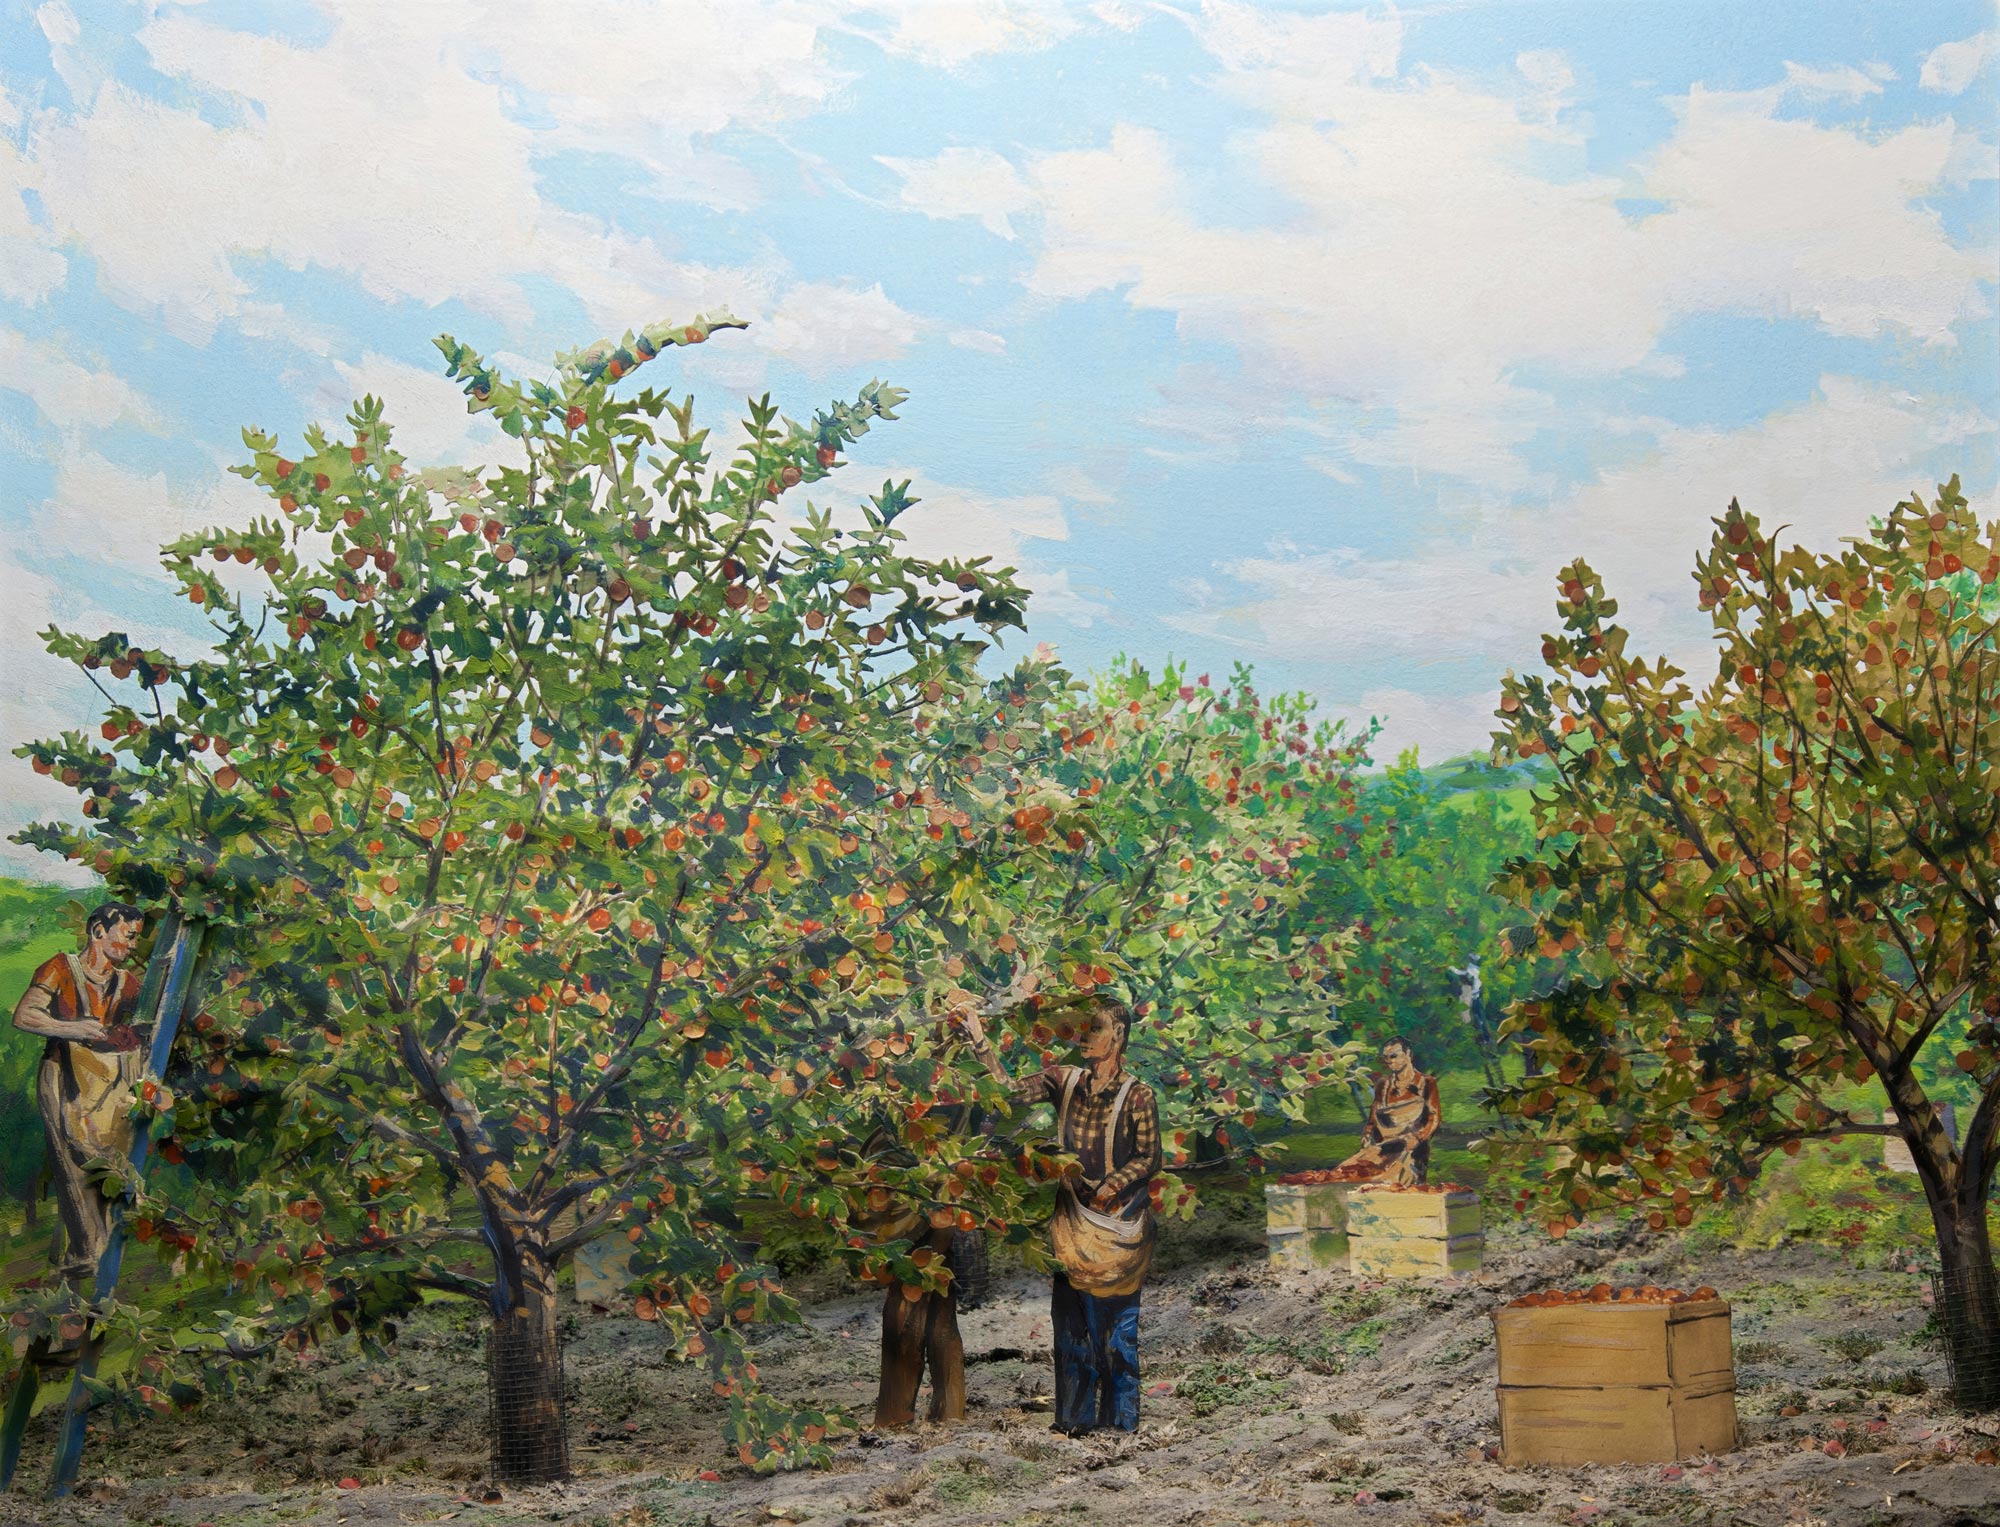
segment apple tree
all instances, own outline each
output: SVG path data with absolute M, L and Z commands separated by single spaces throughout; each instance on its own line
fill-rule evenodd
M 164 549 L 166 569 L 214 625 L 213 650 L 186 657 L 52 629 L 47 643 L 105 689 L 104 722 L 23 750 L 82 794 L 82 822 L 29 828 L 20 839 L 90 865 L 124 898 L 204 916 L 223 933 L 215 980 L 173 1078 L 139 1110 L 189 1178 L 134 1207 L 136 1233 L 185 1252 L 234 1287 L 227 1339 L 237 1354 L 381 1321 L 432 1289 L 478 1301 L 489 1313 L 496 1466 L 517 1480 L 563 1473 L 554 1279 L 564 1257 L 642 1210 L 661 1300 L 678 1312 L 681 1351 L 712 1363 L 744 1456 L 803 1458 L 822 1446 L 825 1417 L 784 1411 L 758 1396 L 740 1330 L 786 1308 L 777 1280 L 740 1256 L 732 1198 L 752 1172 L 811 1171 L 817 1137 L 781 1123 L 829 1064 L 818 1040 L 912 1000 L 928 950 L 898 946 L 903 910 L 959 898 L 972 850 L 956 817 L 892 867 L 861 831 L 892 780 L 911 792 L 957 785 L 963 727 L 931 725 L 986 688 L 975 663 L 992 636 L 1021 619 L 1023 590 L 983 561 L 913 559 L 893 524 L 911 500 L 888 484 L 853 529 L 778 502 L 818 478 L 902 397 L 879 383 L 799 424 L 756 401 L 740 441 L 720 456 L 686 398 L 621 382 L 665 353 L 740 324 L 723 315 L 648 329 L 559 358 L 554 381 L 517 382 L 450 337 L 438 341 L 451 377 L 520 444 L 520 461 L 488 472 L 408 466 L 378 400 L 362 399 L 338 433 L 309 429 L 299 450 L 248 430 L 245 474 L 275 501 L 252 525 L 188 536 Z M 176 1373 L 171 1341 L 158 1340 L 140 1366 Z
M 1067 1168 L 1046 1113 L 1018 1118 L 948 1020 L 968 1004 L 993 1021 L 1001 1051 L 1023 1070 L 1051 1062 L 1087 1021 L 1087 1003 L 1106 991 L 1131 1004 L 1137 1018 L 1127 1062 L 1157 1093 L 1169 1162 L 1188 1163 L 1196 1138 L 1216 1137 L 1240 1156 L 1254 1150 L 1259 1117 L 1300 1116 L 1306 1090 L 1346 1070 L 1325 990 L 1347 943 L 1307 923 L 1303 820 L 1314 798 L 1348 792 L 1361 750 L 1334 728 L 1310 729 L 1300 700 L 1261 703 L 1246 687 L 1232 699 L 1131 662 L 1084 682 L 1043 661 L 994 679 L 983 694 L 918 722 L 958 767 L 922 776 L 899 760 L 851 819 L 875 882 L 804 929 L 827 960 L 818 974 L 855 980 L 875 1001 L 785 1025 L 789 1055 L 809 1057 L 808 1079 L 740 1140 L 738 1192 L 791 1215 L 787 1237 L 834 1250 L 885 1290 L 884 1361 L 877 1424 L 908 1423 L 927 1357 L 936 1419 L 963 1414 L 962 1356 L 946 1250 L 954 1233 L 1002 1236 L 1038 1265 L 1054 1177 Z M 639 1300 L 644 1311 L 684 1326 L 693 1318 L 683 1289 L 662 1275 L 640 1212 Z M 1170 1172 L 1154 1183 L 1155 1203 L 1166 1212 L 1192 1213 L 1194 1190 Z M 899 974 L 881 979 L 893 947 Z
M 1734 504 L 1718 521 L 1694 579 L 1721 653 L 1717 675 L 1697 694 L 1672 665 L 1636 655 L 1598 578 L 1581 562 L 1560 573 L 1562 629 L 1544 642 L 1548 674 L 1506 681 L 1498 741 L 1519 757 L 1546 759 L 1551 777 L 1535 795 L 1536 850 L 1509 867 L 1510 892 L 1540 906 L 1534 956 L 1579 962 L 1577 978 L 1516 1010 L 1508 1025 L 1526 1031 L 1547 1072 L 1509 1089 L 1503 1109 L 1532 1136 L 1571 1148 L 1549 1177 L 1556 1234 L 1594 1204 L 1634 1204 L 1657 1226 L 1690 1221 L 1693 1202 L 1746 1189 L 1770 1153 L 1848 1134 L 1899 1134 L 1909 1146 L 1930 1211 L 1948 1294 L 1946 1328 L 1963 1399 L 1982 1407 L 2000 1403 L 2000 1311 L 1988 1217 L 2000 1124 L 2000 985 L 1993 935 L 2000 910 L 2000 652 L 1995 646 L 2000 526 L 1974 517 L 1954 478 L 1929 505 L 1914 497 L 1834 552 L 1786 544 Z M 1955 1075 L 1975 1104 L 1960 1140 L 1945 1129 L 1935 1103 L 1939 1074 Z

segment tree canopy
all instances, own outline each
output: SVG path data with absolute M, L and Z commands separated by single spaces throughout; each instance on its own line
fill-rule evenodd
M 1636 657 L 1601 581 L 1581 562 L 1561 572 L 1561 628 L 1542 649 L 1551 675 L 1510 678 L 1501 699 L 1502 745 L 1553 770 L 1535 799 L 1537 851 L 1510 866 L 1504 887 L 1539 911 L 1531 958 L 1577 961 L 1578 975 L 1514 1013 L 1548 1072 L 1509 1088 L 1503 1109 L 1534 1136 L 1572 1151 L 1550 1174 L 1557 1232 L 1597 1203 L 1641 1205 L 1657 1224 L 1689 1222 L 1692 1201 L 1746 1188 L 1769 1153 L 1840 1134 L 1900 1132 L 1912 1145 L 1948 1274 L 1972 1304 L 1986 1341 L 1998 1330 L 1986 1214 L 2000 1129 L 2000 996 L 1992 942 L 2000 892 L 2000 660 L 1995 644 L 2000 526 L 1978 522 L 1954 480 L 1929 505 L 1914 496 L 1836 552 L 1787 545 L 1732 503 L 1695 572 L 1701 607 L 1712 617 L 1720 660 L 1715 678 L 1698 695 L 1670 663 Z M 1941 1127 L 1924 1059 L 1941 1048 L 1975 1091 L 1976 1106 L 1960 1140 Z

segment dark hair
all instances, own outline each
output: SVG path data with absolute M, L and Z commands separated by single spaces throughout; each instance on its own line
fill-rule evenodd
M 85 927 L 85 939 L 89 939 L 117 924 L 132 922 L 143 923 L 144 914 L 137 906 L 117 901 L 110 901 L 100 905 L 89 914 Z
M 1392 1046 L 1401 1047 L 1414 1061 L 1414 1049 L 1409 1040 L 1399 1035 L 1392 1035 L 1383 1042 L 1381 1048 L 1385 1051 Z

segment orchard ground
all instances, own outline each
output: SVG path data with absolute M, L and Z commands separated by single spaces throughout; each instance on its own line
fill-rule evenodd
M 653 1326 L 572 1308 L 565 1321 L 574 1479 L 487 1500 L 482 1330 L 472 1311 L 439 1304 L 406 1323 L 388 1364 L 317 1351 L 199 1413 L 102 1426 L 91 1441 L 80 1498 L 54 1507 L 27 1495 L 0 1499 L 0 1522 L 200 1524 L 469 1522 L 735 1527 L 776 1521 L 957 1527 L 979 1524 L 1427 1524 L 1714 1524 L 1718 1527 L 1991 1527 L 2000 1521 L 2000 1468 L 1976 1460 L 2000 1446 L 2000 1419 L 1954 1413 L 1912 1249 L 1924 1244 L 1915 1185 L 1874 1167 L 1874 1141 L 1787 1165 L 1748 1208 L 1669 1236 L 1597 1224 L 1558 1243 L 1490 1206 L 1488 1265 L 1475 1279 L 1439 1284 L 1364 1285 L 1334 1273 L 1275 1273 L 1263 1255 L 1261 1201 L 1246 1180 L 1210 1182 L 1198 1221 L 1167 1228 L 1141 1320 L 1146 1412 L 1137 1438 L 1070 1440 L 1050 1433 L 1047 1282 L 997 1263 L 995 1298 L 964 1317 L 971 1413 L 965 1425 L 844 1437 L 832 1470 L 760 1476 L 738 1466 L 720 1441 L 721 1407 L 697 1371 L 668 1361 Z M 1498 1461 L 1491 1310 L 1523 1291 L 1599 1281 L 1714 1285 L 1733 1301 L 1743 1448 L 1727 1457 L 1673 1467 L 1509 1468 Z M 825 1270 L 805 1273 L 808 1325 L 772 1334 L 759 1361 L 771 1389 L 868 1414 L 875 1379 L 880 1295 Z M 31 1433 L 22 1478 L 32 1485 L 46 1468 L 51 1429 L 46 1412 Z M 1472 1175 L 1462 1141 L 1441 1152 L 1439 1177 Z M 1346 1140 L 1322 1128 L 1307 1160 L 1334 1155 Z

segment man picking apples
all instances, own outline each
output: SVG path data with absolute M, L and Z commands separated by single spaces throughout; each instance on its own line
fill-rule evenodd
M 1051 1228 L 1051 1248 L 1062 1267 L 1053 1279 L 1052 1312 L 1056 1374 L 1056 1430 L 1075 1436 L 1099 1428 L 1136 1432 L 1139 1416 L 1138 1322 L 1140 1294 L 1156 1235 L 1147 1187 L 1164 1163 L 1153 1091 L 1123 1068 L 1133 1015 L 1127 1005 L 1101 993 L 1092 1001 L 1090 1026 L 1082 1041 L 1081 1066 L 1052 1066 L 1018 1080 L 1007 1075 L 972 1008 L 959 1010 L 975 1052 L 990 1073 L 1029 1105 L 1046 1101 L 1056 1105 L 1058 1145 L 1077 1158 L 1079 1171 L 1061 1184 Z

